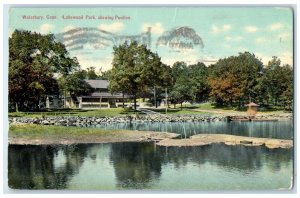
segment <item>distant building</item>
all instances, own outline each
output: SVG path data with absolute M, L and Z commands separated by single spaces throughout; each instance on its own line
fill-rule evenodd
M 95 109 L 98 108 L 113 108 L 122 107 L 124 102 L 125 107 L 130 106 L 131 104 L 128 96 L 121 93 L 113 94 L 110 93 L 108 89 L 109 82 L 106 80 L 86 80 L 86 82 L 91 85 L 90 86 L 94 88 L 95 91 L 90 95 L 77 97 L 77 101 L 74 101 L 70 96 L 57 98 L 49 96 L 46 101 L 46 108 L 59 108 L 63 107 L 68 108 L 80 108 L 84 109 L 91 108 Z
M 95 90 L 91 95 L 78 97 L 79 101 L 79 108 L 111 108 L 122 107 L 124 101 L 126 107 L 130 104 L 129 101 L 129 97 L 126 95 L 121 94 L 123 93 L 111 94 L 108 89 L 109 82 L 106 80 L 87 80 L 85 81 L 92 86 Z

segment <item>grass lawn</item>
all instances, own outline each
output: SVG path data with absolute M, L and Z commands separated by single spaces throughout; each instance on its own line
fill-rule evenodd
M 126 114 L 132 114 L 136 113 L 132 110 L 125 109 L 121 108 L 112 108 L 110 109 L 64 109 L 50 110 L 42 112 L 11 112 L 9 113 L 9 117 L 33 117 L 52 116 L 82 116 L 89 117 L 93 116 L 98 117 L 110 116 L 114 116 Z
M 101 141 L 105 140 L 109 142 L 114 140 L 123 139 L 127 132 L 122 130 L 110 130 L 90 128 L 69 127 L 59 126 L 50 126 L 30 124 L 25 124 L 23 125 L 14 125 L 10 126 L 9 131 L 9 143 L 12 144 L 64 144 L 64 143 L 68 144 L 77 143 L 92 142 L 97 140 Z
M 50 110 L 42 112 L 13 112 L 9 113 L 9 117 L 31 117 L 54 116 L 77 116 L 90 117 L 94 116 L 95 117 L 114 116 L 130 114 L 134 114 L 136 113 L 141 114 L 141 112 L 135 112 L 132 110 L 121 108 L 113 108 L 109 109 L 62 109 Z M 228 107 L 216 107 L 210 103 L 204 103 L 198 104 L 193 105 L 189 104 L 184 104 L 181 110 L 180 105 L 176 105 L 176 109 L 172 104 L 168 109 L 167 113 L 177 115 L 207 115 L 227 113 L 228 114 L 245 114 L 246 110 L 236 110 L 232 108 Z M 271 109 L 260 109 L 258 114 L 281 114 L 286 112 L 281 110 Z M 157 108 L 159 109 L 152 108 L 148 108 L 154 111 L 164 114 L 166 112 L 164 108 Z
M 173 105 L 170 105 L 170 108 L 168 108 L 168 114 L 183 115 L 193 115 L 204 114 L 209 115 L 217 113 L 220 111 L 225 112 L 239 112 L 232 109 L 226 108 L 217 108 L 213 105 L 210 103 L 203 103 L 201 104 L 193 104 L 195 105 L 189 104 L 183 104 L 181 110 L 181 105 L 179 104 L 178 103 L 175 107 L 175 109 Z M 161 108 L 162 109 L 150 109 L 152 110 L 160 113 L 165 114 L 165 109 Z
M 243 114 L 246 112 L 247 108 L 245 107 L 244 109 L 240 110 L 230 107 L 217 107 L 214 105 L 210 103 L 201 103 L 203 104 L 191 105 L 186 107 L 186 108 L 191 109 L 198 111 L 199 110 L 203 112 L 207 111 L 208 112 L 215 113 L 213 112 L 220 113 L 234 113 Z M 277 108 L 270 108 L 268 109 L 264 108 L 260 108 L 258 112 L 258 114 L 277 114 L 288 113 L 292 113 L 290 112 L 286 112 L 282 110 L 278 110 Z
M 241 110 L 238 110 L 234 108 L 228 107 L 217 107 L 214 105 L 210 103 L 203 103 L 201 104 L 193 104 L 195 105 L 189 104 L 184 104 L 182 109 L 181 110 L 180 105 L 176 105 L 176 109 L 172 104 L 168 110 L 168 114 L 183 115 L 196 115 L 203 114 L 207 115 L 220 114 L 240 114 L 244 115 L 246 112 L 246 108 Z M 258 115 L 261 114 L 261 115 L 266 114 L 275 114 L 292 113 L 290 112 L 285 112 L 285 111 L 274 108 L 275 109 L 259 109 Z M 165 114 L 165 109 L 151 109 L 151 110 Z
M 194 109 L 189 109 L 188 107 L 184 107 L 183 109 L 182 107 L 182 111 L 180 108 L 173 109 L 175 108 L 168 108 L 167 113 L 167 114 L 178 115 L 209 115 L 212 113 L 206 112 L 199 112 L 192 110 Z M 150 109 L 150 110 L 161 113 L 162 114 L 166 114 L 166 110 L 162 108 L 158 108 L 160 109 Z
M 66 136 L 71 137 L 73 136 L 88 135 L 109 136 L 114 135 L 121 134 L 122 130 L 111 130 L 95 128 L 91 128 L 71 127 L 61 126 L 45 125 L 27 124 L 24 124 L 20 125 L 11 125 L 9 128 L 9 137 L 31 137 L 35 138 L 39 137 L 43 138 L 47 136 L 52 136 L 61 137 Z
M 36 145 L 43 144 L 62 144 L 85 143 L 101 143 L 116 142 L 147 141 L 151 138 L 170 138 L 178 136 L 178 134 L 168 133 L 161 133 L 146 131 L 141 131 L 121 130 L 123 129 L 115 130 L 108 129 L 90 128 L 73 127 L 59 126 L 52 126 L 29 124 L 24 124 L 20 125 L 11 125 L 9 129 L 9 144 L 32 144 Z

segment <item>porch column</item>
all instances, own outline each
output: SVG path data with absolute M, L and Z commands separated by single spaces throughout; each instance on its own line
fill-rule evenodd
M 102 108 L 102 96 L 100 96 L 100 108 Z
M 50 108 L 50 104 L 49 97 L 47 95 L 46 102 L 46 108 Z
M 82 107 L 82 97 L 78 97 L 79 99 L 79 107 L 77 107 L 81 109 Z

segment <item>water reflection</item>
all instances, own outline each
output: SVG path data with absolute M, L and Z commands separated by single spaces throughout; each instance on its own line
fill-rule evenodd
M 203 164 L 209 162 L 214 165 L 220 166 L 225 169 L 232 170 L 236 170 L 241 171 L 245 173 L 248 172 L 248 173 L 259 170 L 263 165 L 267 165 L 275 171 L 281 169 L 281 165 L 285 165 L 291 161 L 293 153 L 291 149 L 269 149 L 265 147 L 248 147 L 241 145 L 231 146 L 227 146 L 223 144 L 215 144 L 199 147 L 186 147 L 180 148 L 174 147 L 166 148 L 162 147 L 158 147 L 161 153 L 165 152 L 163 161 L 165 163 L 172 163 L 178 168 L 184 166 L 188 163 L 192 162 L 196 164 Z M 277 169 L 273 168 L 276 163 Z
M 215 122 L 161 122 L 147 122 L 125 123 L 105 124 L 101 124 L 94 126 L 99 128 L 118 129 L 138 130 L 145 131 L 149 131 L 172 132 L 181 134 L 182 138 L 187 138 L 193 135 L 201 133 L 208 133 L 219 134 L 223 133 L 227 134 L 238 135 L 253 137 L 275 138 L 282 139 L 292 139 L 293 135 L 293 130 L 292 121 L 273 121 L 251 122 L 240 122 L 236 121 L 230 122 L 219 121 Z
M 117 179 L 117 186 L 121 188 L 133 188 L 140 189 L 149 188 L 150 182 L 158 179 L 161 173 L 161 169 L 162 157 L 160 156 L 160 152 L 155 152 L 155 148 L 153 144 L 145 143 L 116 143 L 112 145 L 110 154 L 110 158 L 113 163 L 114 168 Z
M 199 147 L 168 147 L 158 147 L 151 143 L 113 143 L 111 144 L 83 144 L 67 146 L 25 146 L 9 145 L 8 171 L 9 187 L 17 189 L 137 189 L 185 189 L 190 187 L 194 189 L 267 189 L 288 188 L 292 171 L 293 149 L 270 149 L 263 147 L 227 146 L 223 144 L 218 144 Z
M 58 146 L 27 146 L 15 145 L 13 146 L 9 146 L 8 165 L 9 181 L 8 183 L 11 188 L 24 189 L 64 189 L 67 187 L 67 183 L 72 175 L 77 174 L 81 165 L 86 157 L 86 145 Z M 54 164 L 56 158 L 60 158 L 57 160 L 64 160 L 64 163 L 59 166 L 55 167 L 55 162 Z M 58 155 L 59 152 L 63 155 Z

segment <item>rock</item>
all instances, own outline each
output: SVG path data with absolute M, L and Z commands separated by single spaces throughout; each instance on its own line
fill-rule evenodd
M 51 123 L 49 121 L 45 120 L 44 120 L 40 123 L 44 125 L 49 125 Z
M 149 122 L 153 123 L 154 122 L 211 122 L 226 121 L 229 119 L 247 119 L 247 116 L 218 116 L 196 115 L 174 115 L 166 114 L 168 115 L 162 114 L 150 114 L 146 115 L 141 115 L 137 116 L 131 115 L 123 115 L 112 117 L 92 117 L 66 116 L 48 117 L 40 119 L 41 118 L 28 118 L 24 117 L 18 118 L 14 117 L 9 119 L 10 124 L 21 123 L 27 123 L 51 125 L 67 125 L 78 126 L 104 124 L 126 123 L 135 122 L 144 123 Z M 257 116 L 257 119 L 266 119 L 275 118 L 274 116 L 281 119 L 291 119 L 293 114 L 285 114 L 283 115 L 263 115 Z

